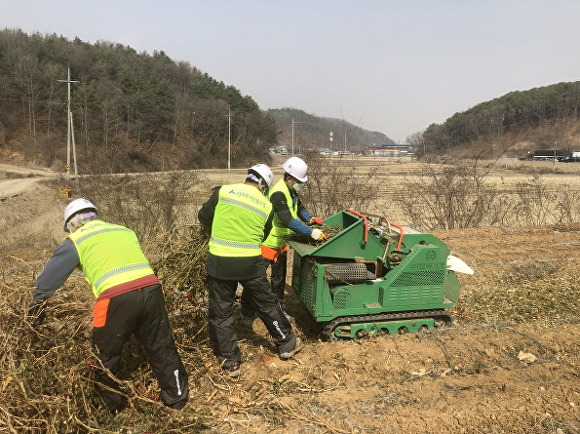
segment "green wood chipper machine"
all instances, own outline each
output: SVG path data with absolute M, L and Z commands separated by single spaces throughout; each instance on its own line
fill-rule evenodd
M 455 272 L 474 273 L 461 259 L 452 255 L 443 241 L 433 235 L 391 223 L 382 217 L 370 216 L 351 210 L 346 210 L 324 219 L 324 225 L 336 228 L 338 233 L 320 244 L 296 239 L 288 241 L 294 252 L 292 270 L 292 286 L 294 292 L 314 319 L 322 325 L 324 336 L 331 341 L 356 338 L 379 334 L 391 334 L 417 331 L 451 323 L 451 314 L 446 310 L 458 301 L 460 286 Z

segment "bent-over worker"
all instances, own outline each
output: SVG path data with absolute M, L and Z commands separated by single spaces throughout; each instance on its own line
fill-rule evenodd
M 188 396 L 188 377 L 177 351 L 166 308 L 162 287 L 144 254 L 135 233 L 126 227 L 105 222 L 98 218 L 96 207 L 86 199 L 75 199 L 64 209 L 64 230 L 70 234 L 57 248 L 36 281 L 28 314 L 35 327 L 44 322 L 46 302 L 67 279 L 76 267 L 80 268 L 91 287 L 97 302 L 94 306 L 92 340 L 98 351 L 102 364 L 115 378 L 120 373 L 122 365 L 121 360 L 123 345 L 133 333 L 146 350 L 148 358 L 161 389 L 161 399 L 166 406 L 180 410 L 186 403 Z M 97 385 L 97 391 L 110 411 L 114 414 L 123 409 L 126 404 L 117 382 L 103 371 L 98 371 L 97 378 L 101 385 Z

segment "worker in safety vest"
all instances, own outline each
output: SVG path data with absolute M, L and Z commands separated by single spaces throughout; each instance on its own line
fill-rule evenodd
M 238 283 L 242 285 L 244 294 L 253 304 L 258 315 L 264 323 L 277 347 L 281 359 L 289 359 L 302 348 L 302 343 L 292 330 L 290 323 L 285 317 L 271 289 L 265 273 L 265 267 L 261 257 L 260 245 L 270 231 L 272 216 L 272 206 L 266 195 L 273 182 L 273 173 L 267 165 L 259 164 L 250 168 L 244 183 L 230 184 L 215 188 L 211 197 L 202 207 L 198 214 L 199 221 L 211 229 L 207 262 L 209 302 L 209 333 L 213 351 L 222 367 L 231 378 L 239 376 L 242 359 L 240 350 L 237 343 L 238 338 L 233 325 L 233 311 Z
M 92 340 L 98 351 L 102 364 L 116 378 L 122 367 L 121 355 L 123 345 L 134 333 L 147 352 L 149 360 L 161 389 L 161 399 L 165 405 L 174 409 L 181 409 L 188 399 L 188 377 L 177 351 L 166 308 L 162 288 L 142 250 L 134 232 L 126 227 L 105 222 L 97 218 L 97 208 L 86 199 L 75 199 L 64 209 L 64 231 L 71 233 L 56 250 L 35 282 L 33 298 L 28 311 L 28 316 L 34 327 L 41 325 L 45 318 L 45 303 L 67 279 L 75 268 L 79 268 L 92 288 L 96 301 L 93 313 L 93 327 Z M 112 414 L 122 411 L 126 404 L 116 379 L 110 376 L 103 370 L 97 370 L 97 391 Z
M 266 267 L 271 266 L 271 287 L 279 302 L 287 319 L 292 320 L 285 310 L 284 294 L 286 282 L 287 254 L 288 247 L 287 240 L 292 233 L 296 233 L 309 236 L 315 240 L 323 239 L 324 233 L 319 229 L 308 226 L 315 224 L 322 224 L 322 218 L 313 218 L 301 203 L 298 193 L 307 181 L 307 164 L 301 159 L 297 157 L 291 157 L 283 164 L 284 174 L 283 178 L 278 181 L 270 191 L 269 197 L 274 209 L 273 227 L 268 237 L 261 245 L 261 251 Z M 251 327 L 255 314 L 255 310 L 250 300 L 243 293 L 242 297 L 241 308 L 242 320 L 246 326 Z

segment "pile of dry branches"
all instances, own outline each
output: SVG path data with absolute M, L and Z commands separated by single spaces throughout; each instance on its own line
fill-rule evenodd
M 292 241 L 318 246 L 335 236 L 343 230 L 338 226 L 330 226 L 323 224 L 316 227 L 324 233 L 325 238 L 318 240 L 314 240 L 309 236 L 304 235 L 296 233 L 292 233 L 292 234 L 288 236 L 288 241 Z
M 151 263 L 157 275 L 163 284 L 166 298 L 166 302 L 175 334 L 178 340 L 183 339 L 188 343 L 194 340 L 206 330 L 207 318 L 206 260 L 208 249 L 209 235 L 202 225 L 183 225 L 175 227 L 168 233 L 156 238 L 158 242 L 154 243 L 155 258 Z
M 162 241 L 157 246 L 158 258 L 152 263 L 156 273 L 163 283 L 165 290 L 170 292 L 187 293 L 191 303 L 199 303 L 205 300 L 205 279 L 206 275 L 205 264 L 208 248 L 209 235 L 202 225 L 184 225 L 175 227 L 168 233 L 157 238 Z

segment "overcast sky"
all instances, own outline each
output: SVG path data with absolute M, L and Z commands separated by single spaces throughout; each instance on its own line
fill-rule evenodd
M 242 94 L 251 96 L 262 109 L 292 107 L 319 116 L 341 118 L 366 129 L 382 132 L 397 142 L 404 142 L 407 136 L 444 121 L 455 113 L 512 91 L 580 80 L 580 0 L 255 0 L 125 0 L 0 0 L 0 28 L 20 29 L 27 33 L 56 34 L 72 40 L 77 37 L 86 42 L 108 41 L 130 46 L 139 52 L 163 51 L 175 61 L 185 61 L 219 81 L 238 88 Z

